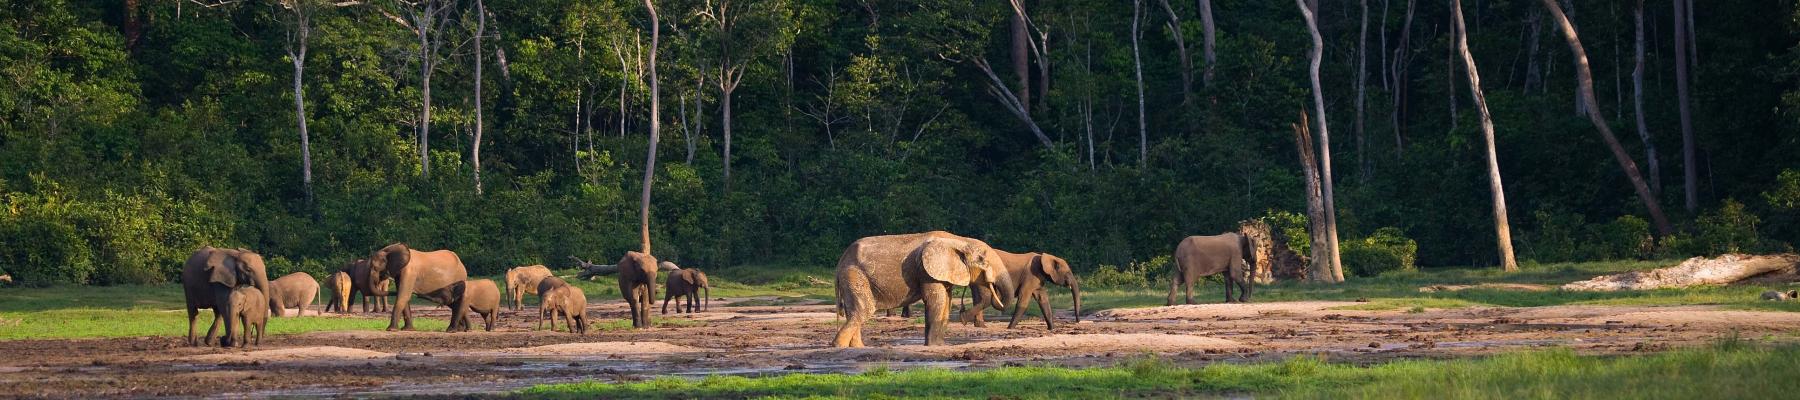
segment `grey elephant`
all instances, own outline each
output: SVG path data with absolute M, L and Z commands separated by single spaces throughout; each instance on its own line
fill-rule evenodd
M 950 288 L 956 286 L 976 286 L 984 288 L 996 307 L 1005 307 L 992 285 L 1003 269 L 998 255 L 985 242 L 940 231 L 922 233 L 865 237 L 852 243 L 839 258 L 836 274 L 836 293 L 839 311 L 847 318 L 832 342 L 835 347 L 864 347 L 863 323 L 877 310 L 893 308 L 916 301 L 924 301 L 926 310 L 925 345 L 945 345 L 944 335 L 948 320 Z
M 392 281 L 385 278 L 373 279 L 370 270 L 370 262 L 366 259 L 359 259 L 347 265 L 344 270 L 350 277 L 352 291 L 347 301 L 353 303 L 360 298 L 363 312 L 388 312 L 390 308 L 388 301 L 389 291 Z
M 655 286 L 659 264 L 656 258 L 646 253 L 635 251 L 629 251 L 617 262 L 618 280 L 621 294 L 628 304 L 632 315 L 633 329 L 652 328 L 651 310 L 654 306 Z
M 311 275 L 301 272 L 294 272 L 271 281 L 269 291 L 264 293 L 269 300 L 271 310 L 276 317 L 284 317 L 286 308 L 298 308 L 298 315 L 303 317 L 308 305 L 314 303 L 318 294 L 320 285 Z
M 412 316 L 409 303 L 415 295 L 432 302 L 450 307 L 456 315 L 467 315 L 467 306 L 455 301 L 449 290 L 453 284 L 468 280 L 467 269 L 455 252 L 447 250 L 424 252 L 410 249 L 406 244 L 396 243 L 376 251 L 369 258 L 369 282 L 378 282 L 383 279 L 392 279 L 396 286 L 396 297 L 390 317 L 388 331 L 403 330 L 412 330 Z
M 1192 293 L 1193 286 L 1206 276 L 1225 274 L 1225 302 L 1248 302 L 1253 288 L 1253 270 L 1251 266 L 1255 264 L 1254 246 L 1250 238 L 1237 233 L 1228 233 L 1211 236 L 1190 236 L 1182 240 L 1175 249 L 1171 283 L 1166 305 L 1174 305 L 1177 287 L 1185 288 L 1185 304 L 1193 304 Z M 1232 294 L 1234 287 L 1242 290 L 1234 301 Z
M 261 291 L 251 286 L 240 286 L 230 292 L 228 300 L 231 307 L 231 314 L 227 314 L 229 319 L 234 319 L 242 325 L 240 335 L 238 339 L 238 347 L 246 347 L 252 344 L 252 331 L 254 331 L 254 344 L 260 346 L 260 340 L 266 330 L 266 326 L 271 311 L 269 298 Z
M 493 281 L 484 279 L 476 279 L 457 283 L 451 288 L 452 294 L 455 298 L 453 302 L 463 304 L 467 310 L 482 316 L 485 330 L 490 332 L 494 330 L 498 315 L 501 295 L 497 286 Z M 467 314 L 453 315 L 450 331 L 470 331 L 472 323 Z
M 1038 253 L 1019 254 L 996 250 L 1005 269 L 992 286 L 999 292 L 1000 298 L 1014 304 L 1013 316 L 1007 327 L 1012 330 L 1022 321 L 1029 305 L 1027 300 L 1035 300 L 1045 321 L 1047 329 L 1054 329 L 1054 319 L 1045 282 L 1070 288 L 1072 294 L 1074 319 L 1079 322 L 1081 313 L 1081 291 L 1079 278 L 1064 259 L 1053 255 Z M 977 327 L 985 326 L 982 313 L 983 309 L 994 306 L 987 300 L 992 297 L 979 294 L 981 287 L 972 287 L 975 304 L 963 313 L 959 319 L 973 324 Z
M 704 272 L 691 268 L 689 269 L 679 269 L 670 273 L 665 284 L 665 298 L 662 308 L 662 314 L 667 314 L 669 302 L 672 298 L 677 301 L 677 313 L 702 311 L 706 308 L 701 304 L 710 304 L 710 285 Z M 686 299 L 685 308 L 679 301 Z M 701 295 L 702 290 L 706 291 L 705 296 Z M 696 300 L 704 298 L 704 303 Z
M 509 269 L 505 274 L 506 288 L 509 294 L 512 309 L 518 310 L 523 308 L 523 297 L 527 294 L 541 296 L 541 292 L 536 291 L 538 284 L 542 279 L 553 275 L 549 269 L 542 265 L 530 265 Z
M 181 277 L 189 323 L 188 327 L 187 344 L 194 347 L 203 344 L 210 345 L 223 319 L 225 336 L 220 338 L 221 346 L 230 347 L 238 325 L 231 316 L 236 314 L 237 309 L 233 307 L 230 298 L 232 291 L 241 286 L 255 287 L 261 292 L 269 287 L 265 266 L 259 254 L 243 249 L 220 249 L 207 246 L 196 250 L 184 264 Z M 212 309 L 214 318 L 203 342 L 195 340 L 195 323 L 200 309 Z M 260 306 L 267 311 L 267 304 Z

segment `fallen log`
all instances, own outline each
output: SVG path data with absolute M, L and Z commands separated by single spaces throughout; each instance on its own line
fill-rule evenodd
M 1693 257 L 1676 266 L 1645 271 L 1636 271 L 1596 277 L 1588 280 L 1564 284 L 1561 289 L 1573 291 L 1598 291 L 1643 290 L 1666 288 L 1678 288 L 1702 285 L 1723 285 L 1767 274 L 1794 270 L 1800 263 L 1800 255 L 1792 254 L 1760 255 L 1728 254 L 1715 258 Z

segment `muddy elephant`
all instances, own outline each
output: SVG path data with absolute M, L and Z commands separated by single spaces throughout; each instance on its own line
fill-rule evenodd
M 542 311 L 547 314 L 550 322 L 550 330 L 554 332 L 557 318 L 562 317 L 568 332 L 586 335 L 588 328 L 588 321 L 586 317 L 586 300 L 585 293 L 578 287 L 570 285 L 563 285 L 549 288 L 543 298 Z
M 457 283 L 451 288 L 452 294 L 455 298 L 452 302 L 462 304 L 468 311 L 481 315 L 484 321 L 484 330 L 492 332 L 495 327 L 499 311 L 501 295 L 497 286 L 493 281 L 484 279 L 476 279 Z M 471 322 L 467 313 L 453 315 L 451 330 L 465 332 L 471 330 Z
M 284 317 L 286 308 L 299 308 L 297 316 L 304 316 L 307 306 L 315 302 L 320 287 L 319 283 L 310 275 L 302 272 L 294 272 L 271 281 L 269 289 L 265 294 L 269 300 L 271 310 L 276 317 Z
M 505 274 L 506 287 L 511 303 L 512 310 L 518 310 L 523 308 L 523 298 L 525 294 L 537 295 L 541 297 L 541 293 L 537 291 L 537 285 L 542 279 L 553 275 L 549 269 L 541 264 L 511 268 Z
M 455 301 L 449 290 L 453 284 L 468 280 L 467 270 L 456 253 L 448 250 L 440 250 L 425 252 L 410 249 L 406 244 L 396 243 L 378 250 L 369 257 L 369 280 L 374 283 L 386 278 L 394 280 L 396 297 L 390 317 L 388 331 L 403 330 L 412 330 L 412 314 L 409 306 L 413 296 L 452 308 L 454 315 L 464 315 L 467 311 L 466 307 Z
M 648 328 L 652 326 L 650 311 L 654 306 L 655 286 L 659 264 L 656 258 L 648 254 L 635 251 L 628 251 L 617 264 L 620 293 L 631 308 L 633 329 Z
M 992 285 L 999 293 L 999 298 L 1014 305 L 1012 318 L 1008 325 L 1008 329 L 1016 328 L 1023 319 L 1030 300 L 1035 300 L 1043 316 L 1047 329 L 1054 329 L 1054 313 L 1051 307 L 1045 282 L 1066 287 L 1071 290 L 1073 302 L 1073 313 L 1076 321 L 1080 321 L 1081 293 L 1079 277 L 1073 272 L 1067 261 L 1057 256 L 1033 252 L 1021 254 L 996 250 L 1005 269 Z M 961 315 L 960 320 L 973 323 L 977 327 L 985 326 L 982 311 L 992 306 L 988 300 L 994 296 L 983 296 L 981 287 L 971 287 L 976 303 Z
M 352 281 L 348 273 L 344 271 L 337 271 L 328 276 L 323 283 L 323 286 L 326 296 L 327 294 L 325 312 L 348 313 L 349 297 L 352 291 Z
M 345 270 L 351 278 L 351 293 L 347 301 L 353 303 L 360 299 L 363 312 L 388 312 L 390 308 L 388 298 L 392 279 L 371 279 L 370 264 L 367 259 L 359 259 L 346 266 Z
M 677 302 L 677 313 L 683 313 L 684 307 L 680 302 L 682 299 L 686 299 L 685 312 L 690 313 L 705 310 L 704 306 L 710 302 L 710 286 L 705 273 L 697 269 L 679 269 L 670 273 L 665 284 L 665 298 L 662 308 L 662 314 L 667 314 L 669 301 L 674 298 Z M 705 298 L 704 303 L 695 300 Z M 700 296 L 703 289 L 706 296 Z
M 568 286 L 567 282 L 559 277 L 553 276 L 549 276 L 540 280 L 536 289 L 539 294 L 539 319 L 537 328 L 542 330 L 545 320 L 553 316 L 550 310 L 554 307 L 553 300 L 549 297 L 555 289 Z
M 1255 262 L 1254 245 L 1249 237 L 1235 232 L 1210 236 L 1190 236 L 1180 241 L 1175 250 L 1171 281 L 1166 305 L 1174 305 L 1177 288 L 1185 288 L 1185 304 L 1193 304 L 1192 293 L 1193 286 L 1206 276 L 1225 274 L 1225 302 L 1248 302 L 1253 288 L 1252 266 Z M 1233 299 L 1232 292 L 1234 287 L 1240 289 L 1239 297 Z
M 260 346 L 260 339 L 266 331 L 266 325 L 271 312 L 269 297 L 265 296 L 263 292 L 251 286 L 240 286 L 230 292 L 228 300 L 232 310 L 228 317 L 235 320 L 241 324 L 241 332 L 238 338 L 238 347 L 246 347 L 252 344 L 252 331 L 254 331 L 254 344 Z
M 235 315 L 237 310 L 230 301 L 231 292 L 241 286 L 255 287 L 259 291 L 267 290 L 269 285 L 263 260 L 258 254 L 244 249 L 220 249 L 207 246 L 196 250 L 184 264 L 181 277 L 189 323 L 188 327 L 187 344 L 194 347 L 203 344 L 210 345 L 223 319 L 225 335 L 220 338 L 220 346 L 231 347 L 238 325 L 231 316 Z M 214 318 L 203 342 L 195 340 L 195 323 L 200 309 L 212 309 Z M 259 307 L 266 311 L 269 306 L 265 303 Z
M 866 237 L 851 243 L 840 257 L 836 274 L 836 293 L 839 311 L 847 318 L 832 342 L 835 347 L 864 347 L 862 324 L 877 310 L 892 308 L 916 301 L 924 301 L 926 310 L 925 345 L 943 345 L 950 303 L 950 288 L 956 286 L 980 286 L 990 296 L 998 309 L 1005 306 L 991 286 L 1003 269 L 998 255 L 985 242 L 940 231 L 923 233 Z

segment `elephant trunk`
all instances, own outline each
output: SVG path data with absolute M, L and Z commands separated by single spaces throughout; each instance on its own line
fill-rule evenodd
M 226 348 L 233 347 L 237 330 L 235 306 L 231 303 L 230 295 L 233 289 L 214 284 L 214 308 L 215 318 L 223 319 L 224 331 L 224 336 L 220 337 L 220 346 Z
M 1081 296 L 1081 291 L 1079 282 L 1071 281 L 1069 286 L 1072 292 L 1073 304 L 1073 313 L 1075 322 L 1080 322 L 1082 313 L 1081 312 L 1081 307 L 1082 303 Z

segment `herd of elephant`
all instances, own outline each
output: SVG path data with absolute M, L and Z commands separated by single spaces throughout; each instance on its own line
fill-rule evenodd
M 400 243 L 378 249 L 370 257 L 351 262 L 325 279 L 323 287 L 307 273 L 297 272 L 269 281 L 261 255 L 249 250 L 204 247 L 194 252 L 184 264 L 181 277 L 188 314 L 188 346 L 211 345 L 222 321 L 225 336 L 218 336 L 221 347 L 258 345 L 271 315 L 282 316 L 287 308 L 299 308 L 302 315 L 323 288 L 327 294 L 325 311 L 346 312 L 357 296 L 363 299 L 363 311 L 390 312 L 389 330 L 413 330 L 413 314 L 409 304 L 414 296 L 449 308 L 452 312 L 447 332 L 462 332 L 471 330 L 470 312 L 482 316 L 485 330 L 494 330 L 503 295 L 493 280 L 469 279 L 467 270 L 455 252 L 449 250 L 419 251 Z M 685 300 L 685 304 L 678 303 L 677 312 L 699 312 L 705 304 L 698 299 L 702 290 L 710 295 L 710 287 L 702 270 L 683 269 L 640 252 L 629 252 L 615 265 L 621 292 L 630 305 L 634 329 L 649 327 L 658 269 L 673 269 L 666 283 L 663 313 L 671 299 Z M 567 283 L 541 264 L 512 268 L 504 274 L 513 310 L 522 309 L 524 294 L 539 296 L 539 329 L 548 321 L 552 332 L 560 318 L 569 332 L 585 334 L 591 326 L 586 316 L 587 297 L 579 287 Z M 204 338 L 196 338 L 196 323 L 200 309 L 212 309 L 214 319 Z M 390 308 L 387 299 L 390 294 L 396 297 Z
M 1015 304 L 1008 329 L 1017 327 L 1032 301 L 1036 302 L 1048 328 L 1055 327 L 1045 284 L 1064 286 L 1072 290 L 1074 318 L 1079 321 L 1081 313 L 1080 280 L 1065 259 L 1045 253 L 1013 253 L 994 249 L 983 241 L 942 231 L 865 237 L 849 244 L 836 265 L 836 311 L 846 319 L 832 342 L 835 347 L 864 347 L 862 326 L 877 311 L 925 303 L 925 345 L 944 345 L 952 287 L 968 287 L 976 302 L 958 318 L 983 327 L 983 309 L 1005 310 L 1008 303 Z M 381 248 L 367 258 L 352 262 L 325 279 L 328 301 L 326 309 L 345 312 L 356 295 L 362 296 L 364 309 L 390 312 L 389 330 L 412 330 L 413 315 L 409 306 L 413 295 L 452 309 L 447 332 L 470 331 L 470 311 L 482 316 L 486 330 L 493 331 L 503 295 L 492 280 L 470 279 L 459 257 L 451 250 L 419 251 L 398 243 Z M 202 247 L 188 259 L 181 274 L 189 316 L 188 345 L 209 345 L 223 320 L 226 331 L 219 344 L 229 348 L 259 342 L 270 315 L 281 316 L 288 307 L 312 304 L 321 286 L 309 275 L 299 272 L 268 281 L 261 256 L 249 250 Z M 1176 245 L 1167 304 L 1174 305 L 1178 288 L 1185 288 L 1185 303 L 1192 304 L 1192 286 L 1205 276 L 1225 275 L 1225 302 L 1247 302 L 1252 291 L 1252 266 L 1256 262 L 1252 238 L 1236 233 L 1186 237 Z M 672 271 L 665 284 L 664 314 L 671 299 L 681 299 L 676 312 L 702 311 L 701 290 L 711 297 L 706 275 L 695 268 L 682 269 L 642 252 L 630 251 L 614 265 L 586 264 L 578 279 L 604 273 L 617 273 L 621 294 L 629 306 L 633 328 L 650 328 L 658 270 Z M 560 318 L 569 332 L 585 334 L 589 328 L 586 294 L 540 264 L 509 269 L 504 276 L 512 310 L 522 309 L 525 293 L 539 296 L 539 329 L 548 320 L 552 332 Z M 203 341 L 195 338 L 195 324 L 199 309 L 213 309 L 214 319 Z M 386 301 L 390 284 L 396 297 L 390 309 Z

